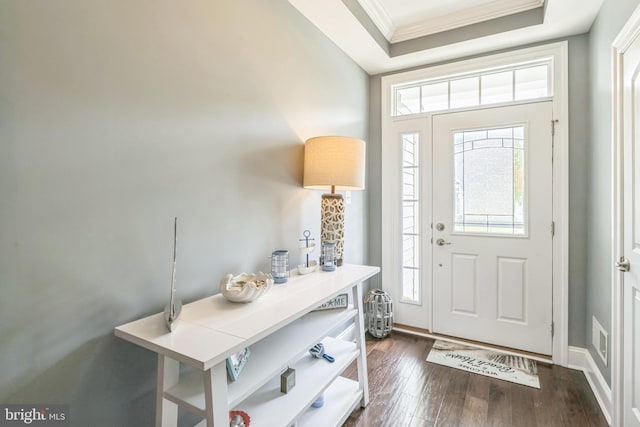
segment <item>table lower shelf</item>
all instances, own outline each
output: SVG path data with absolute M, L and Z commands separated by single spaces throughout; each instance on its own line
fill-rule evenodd
M 323 391 L 329 387 L 338 387 L 339 393 L 343 393 L 345 388 L 340 385 L 347 383 L 351 384 L 352 400 L 361 392 L 358 382 L 338 377 L 360 353 L 354 343 L 344 341 L 332 338 L 327 338 L 323 341 L 326 353 L 336 358 L 335 363 L 330 363 L 323 359 L 316 359 L 307 354 L 291 367 L 296 370 L 296 385 L 289 393 L 285 394 L 280 391 L 280 376 L 274 378 L 240 404 L 234 409 L 245 411 L 251 416 L 251 427 L 261 427 L 288 426 L 298 419 L 311 405 Z M 321 419 L 328 417 L 334 412 L 333 418 L 343 414 L 337 414 L 337 410 L 345 410 L 338 405 L 331 406 L 328 402 L 334 400 L 330 395 L 325 397 L 328 401 L 323 408 Z M 321 425 L 326 427 L 335 424 L 325 422 Z M 318 416 L 308 418 L 314 420 Z M 335 411 L 330 411 L 333 406 Z
M 354 343 L 328 337 L 323 342 L 326 352 L 337 360 L 333 363 L 306 355 L 300 359 L 291 367 L 296 370 L 296 386 L 287 394 L 280 392 L 280 376 L 274 378 L 233 409 L 246 412 L 251 418 L 251 427 L 287 427 L 296 422 L 298 427 L 322 427 L 341 426 L 362 399 L 363 393 L 359 382 L 339 376 L 360 354 Z M 310 405 L 324 392 L 324 406 L 315 409 Z M 202 421 L 195 427 L 206 427 L 206 422 Z
M 359 405 L 363 394 L 359 386 L 358 382 L 342 377 L 338 377 L 324 392 L 324 406 L 317 408 L 309 407 L 296 421 L 295 427 L 338 427 L 342 425 L 350 415 Z M 272 424 L 267 420 L 259 424 L 252 419 L 251 426 L 258 425 L 268 425 L 272 427 L 277 424 Z M 201 421 L 194 427 L 206 427 L 206 420 Z
M 359 406 L 363 393 L 359 386 L 358 382 L 343 377 L 339 377 L 324 391 L 324 406 L 320 408 L 309 408 L 297 421 L 296 427 L 320 427 L 341 426 L 353 411 Z

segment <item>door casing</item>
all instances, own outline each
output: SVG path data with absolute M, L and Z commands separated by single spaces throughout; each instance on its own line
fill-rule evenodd
M 553 220 L 555 224 L 555 236 L 553 242 L 554 259 L 553 264 L 553 310 L 554 328 L 552 361 L 556 364 L 567 366 L 569 362 L 568 331 L 568 276 L 569 272 L 568 261 L 568 228 L 569 218 L 568 195 L 569 176 L 568 135 L 568 43 L 566 41 L 460 61 L 381 77 L 381 104 L 382 138 L 381 151 L 382 165 L 381 169 L 382 217 L 381 225 L 382 237 L 382 283 L 399 282 L 401 269 L 395 258 L 398 248 L 397 236 L 400 222 L 399 214 L 391 201 L 398 200 L 399 191 L 396 179 L 398 166 L 388 160 L 393 158 L 395 147 L 390 144 L 386 144 L 393 132 L 393 123 L 418 118 L 429 118 L 428 113 L 399 117 L 391 117 L 392 101 L 391 92 L 392 86 L 428 79 L 439 78 L 456 74 L 545 58 L 553 58 L 553 94 L 552 98 L 555 124 L 554 128 L 553 205 Z
M 612 104 L 612 204 L 612 210 L 611 214 L 612 222 L 611 260 L 612 304 L 611 371 L 611 406 L 611 425 L 622 425 L 624 421 L 624 379 L 626 374 L 624 368 L 623 334 L 624 328 L 624 305 L 623 296 L 624 274 L 616 268 L 614 262 L 624 255 L 624 241 L 623 237 L 624 213 L 623 197 L 624 185 L 624 120 L 624 70 L 623 65 L 624 55 L 636 38 L 640 36 L 640 6 L 638 6 L 613 42 L 612 47 L 612 79 L 613 83 Z

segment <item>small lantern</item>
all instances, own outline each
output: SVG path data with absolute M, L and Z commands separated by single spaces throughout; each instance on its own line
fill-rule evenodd
M 391 332 L 393 325 L 393 318 L 392 299 L 387 293 L 379 289 L 374 289 L 370 291 L 365 299 L 364 303 L 367 315 L 367 330 L 374 338 L 383 338 Z
M 320 261 L 322 270 L 325 271 L 334 271 L 336 268 L 336 244 L 333 242 L 323 242 L 321 248 L 321 257 Z
M 274 283 L 279 284 L 288 282 L 289 272 L 289 254 L 287 250 L 277 250 L 272 253 L 271 262 L 271 269 Z

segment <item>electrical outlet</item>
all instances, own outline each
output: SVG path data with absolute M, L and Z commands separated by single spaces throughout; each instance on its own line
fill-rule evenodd
M 592 344 L 605 365 L 607 367 L 608 353 L 608 334 L 600 324 L 594 316 L 592 318 Z
M 600 354 L 603 358 L 605 360 L 605 364 L 606 364 L 607 356 L 607 346 L 608 348 L 607 341 L 607 335 L 605 334 L 601 331 L 599 335 L 600 340 L 599 345 L 599 350 Z

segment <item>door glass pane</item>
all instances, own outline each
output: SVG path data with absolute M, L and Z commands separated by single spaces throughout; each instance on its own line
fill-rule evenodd
M 416 87 L 412 87 L 399 89 L 396 92 L 396 115 L 402 115 L 420 113 L 420 86 Z
M 419 153 L 419 133 L 406 133 L 401 135 L 402 149 L 402 268 L 403 272 L 402 287 L 402 301 L 419 304 L 421 300 L 420 289 L 420 206 L 419 183 L 420 176 Z
M 479 76 L 456 80 L 452 80 L 450 83 L 450 108 L 457 108 L 471 106 L 475 106 L 479 104 Z
M 449 82 L 440 82 L 422 86 L 422 111 L 425 112 L 444 110 L 449 108 Z
M 481 104 L 488 104 L 504 102 L 509 102 L 513 100 L 513 71 L 510 70 L 505 72 L 490 74 L 481 76 Z
M 454 231 L 461 233 L 473 233 L 523 236 L 527 235 L 525 180 L 526 174 L 524 126 L 454 132 L 453 137 L 454 167 Z
M 548 71 L 548 64 L 544 65 L 521 69 L 515 71 L 515 99 L 517 100 L 530 99 L 549 96 Z

